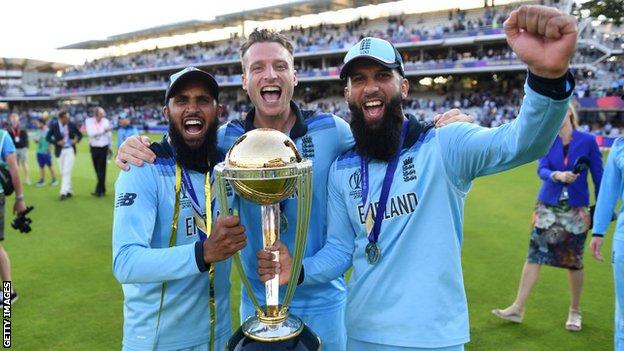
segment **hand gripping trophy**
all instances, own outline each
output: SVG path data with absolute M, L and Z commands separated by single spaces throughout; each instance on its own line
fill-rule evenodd
M 302 159 L 293 141 L 283 133 L 272 129 L 260 128 L 246 133 L 235 142 L 227 154 L 224 162 L 217 165 L 214 171 L 220 206 L 220 213 L 231 213 L 228 204 L 226 185 L 226 180 L 238 195 L 261 206 L 263 245 L 267 248 L 279 239 L 281 218 L 279 202 L 296 193 L 297 199 L 297 218 L 295 244 L 292 267 L 300 267 L 304 253 L 311 209 L 312 191 L 312 161 Z M 255 296 L 243 269 L 239 254 L 232 256 L 240 275 L 242 282 L 256 309 L 256 316 L 248 318 L 235 333 L 228 343 L 227 350 L 320 350 L 320 339 L 298 317 L 289 314 L 288 307 L 293 296 L 299 276 L 300 269 L 294 269 L 289 281 L 283 303 L 279 306 L 279 276 L 265 283 L 266 295 L 266 306 L 261 306 Z M 260 232 L 255 228 L 250 228 L 250 235 Z

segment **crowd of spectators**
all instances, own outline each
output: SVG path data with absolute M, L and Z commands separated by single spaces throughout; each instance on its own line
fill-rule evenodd
M 37 96 L 48 95 L 56 93 L 59 86 L 58 80 L 50 78 L 48 79 L 39 79 L 35 81 L 23 82 L 20 84 L 0 84 L 0 96 L 6 96 L 10 97 L 19 96 Z
M 598 98 L 610 96 L 624 96 L 624 59 L 620 58 L 612 61 L 605 61 L 597 65 L 598 69 L 594 71 L 586 69 L 580 69 L 574 71 L 576 83 L 575 93 L 576 97 L 581 98 L 589 97 L 594 98 Z
M 314 52 L 345 49 L 365 36 L 373 36 L 383 38 L 396 43 L 413 42 L 446 38 L 456 36 L 475 36 L 481 34 L 493 34 L 502 33 L 502 24 L 510 9 L 509 7 L 485 7 L 487 8 L 465 11 L 451 10 L 447 18 L 440 13 L 392 16 L 385 19 L 372 20 L 361 18 L 341 25 L 325 24 L 307 28 L 293 26 L 283 33 L 293 41 L 296 53 Z M 207 43 L 203 42 L 170 48 L 154 49 L 124 56 L 103 58 L 70 68 L 64 73 L 67 77 L 165 67 L 205 64 L 239 59 L 240 38 L 234 37 L 219 43 Z

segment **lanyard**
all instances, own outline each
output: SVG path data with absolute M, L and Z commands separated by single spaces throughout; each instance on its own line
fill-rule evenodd
M 378 241 L 381 225 L 386 207 L 390 188 L 393 181 L 393 177 L 398 164 L 401 149 L 407 133 L 408 127 L 408 122 L 404 121 L 402 126 L 400 142 L 397 150 L 387 167 L 383 182 L 380 198 L 373 223 L 371 223 L 372 219 L 371 207 L 369 196 L 369 190 L 368 161 L 365 157 L 361 157 L 361 165 L 360 163 L 362 182 L 362 201 L 364 205 L 366 222 L 366 230 L 369 232 L 368 237 L 369 242 L 374 243 Z
M 181 173 L 182 183 L 183 183 L 191 200 L 191 203 L 195 213 L 195 218 L 199 232 L 199 236 L 201 241 L 205 240 L 207 236 L 206 233 L 211 229 L 211 195 L 210 176 L 210 172 L 206 174 L 205 187 L 205 196 L 206 200 L 205 204 L 206 208 L 206 215 L 204 220 L 199 202 L 189 175 L 185 169 L 181 169 Z

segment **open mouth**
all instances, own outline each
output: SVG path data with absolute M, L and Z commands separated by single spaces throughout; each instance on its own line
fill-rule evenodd
M 203 122 L 201 119 L 193 118 L 189 118 L 185 120 L 184 121 L 184 129 L 187 134 L 194 135 L 200 134 L 203 128 Z
M 261 89 L 260 93 L 264 101 L 271 103 L 271 102 L 275 102 L 279 101 L 282 92 L 280 87 L 276 86 L 266 86 Z
M 383 113 L 385 105 L 380 99 L 374 99 L 372 100 L 366 101 L 363 106 L 363 110 L 366 116 L 373 119 L 376 119 L 381 117 Z

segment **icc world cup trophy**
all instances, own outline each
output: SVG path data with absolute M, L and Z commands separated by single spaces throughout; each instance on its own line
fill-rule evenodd
M 216 166 L 214 171 L 220 205 L 220 213 L 230 213 L 226 187 L 227 181 L 239 196 L 260 205 L 262 221 L 262 228 L 248 228 L 248 236 L 262 233 L 264 248 L 271 246 L 280 237 L 280 222 L 281 218 L 279 202 L 295 194 L 297 198 L 297 218 L 295 244 L 292 265 L 292 271 L 282 305 L 279 304 L 279 276 L 265 283 L 266 297 L 266 304 L 261 306 L 252 290 L 251 285 L 243 269 L 239 254 L 233 255 L 233 261 L 240 274 L 242 282 L 256 309 L 256 315 L 247 319 L 228 342 L 227 350 L 319 350 L 321 343 L 317 335 L 310 330 L 299 317 L 289 314 L 288 308 L 296 287 L 303 257 L 310 218 L 312 195 L 312 161 L 302 159 L 293 141 L 286 135 L 276 130 L 261 128 L 246 133 L 237 140 L 226 155 L 225 161 Z

